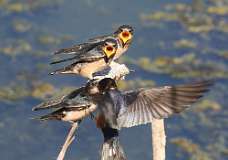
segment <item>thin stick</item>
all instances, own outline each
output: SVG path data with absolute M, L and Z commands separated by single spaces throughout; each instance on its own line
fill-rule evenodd
M 151 125 L 152 131 L 152 143 L 153 147 L 152 145 L 153 151 L 153 160 L 165 160 L 165 154 L 166 138 L 164 126 L 164 121 L 163 119 L 159 120 L 158 119 L 154 119 L 152 122 L 152 127 Z
M 79 125 L 79 122 L 74 122 L 76 123 L 73 123 L 71 128 L 62 147 L 61 152 L 60 150 L 59 154 L 57 158 L 57 160 L 64 160 L 65 155 L 68 148 L 75 138 L 74 134 Z

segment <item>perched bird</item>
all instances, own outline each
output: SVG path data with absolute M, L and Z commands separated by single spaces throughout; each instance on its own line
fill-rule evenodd
M 115 56 L 118 46 L 116 39 L 110 38 L 108 38 L 101 42 L 97 46 L 90 50 L 89 51 L 78 54 L 75 57 L 75 62 L 72 64 L 65 67 L 61 69 L 59 69 L 51 73 L 52 74 L 78 74 L 84 77 L 91 79 L 93 79 L 93 73 L 95 73 L 104 69 L 108 67 L 112 61 L 114 56 Z
M 55 111 L 43 116 L 35 118 L 35 119 L 42 120 L 58 120 L 71 122 L 75 122 L 80 120 L 92 113 L 96 108 L 97 106 L 91 99 L 90 95 L 94 95 L 98 92 L 97 87 L 97 83 L 94 83 L 94 81 L 90 81 L 84 86 L 80 88 L 73 91 L 69 94 L 57 99 L 52 99 L 42 103 L 32 108 L 34 109 L 31 110 L 36 111 L 46 109 L 55 109 Z
M 126 52 L 130 45 L 132 41 L 134 32 L 132 27 L 129 25 L 122 25 L 112 34 L 101 36 L 89 39 L 87 42 L 80 44 L 75 45 L 69 48 L 64 48 L 56 51 L 54 54 L 63 54 L 74 55 L 73 57 L 64 59 L 57 61 L 52 62 L 51 64 L 61 63 L 62 62 L 72 60 L 77 60 L 78 58 L 78 54 L 82 54 L 94 49 L 96 46 L 110 38 L 113 38 L 117 40 L 117 50 L 115 55 L 114 56 L 114 60 L 118 58 L 125 52 Z

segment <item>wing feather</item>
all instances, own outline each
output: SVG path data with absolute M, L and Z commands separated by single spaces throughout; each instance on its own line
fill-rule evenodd
M 33 111 L 37 111 L 38 110 L 52 108 L 56 108 L 60 107 L 63 99 L 63 97 L 58 99 L 49 100 L 45 102 L 43 102 L 36 106 L 32 108 Z
M 57 108 L 66 107 L 70 102 L 72 106 L 73 105 L 77 105 L 73 103 L 72 104 L 74 98 L 81 93 L 82 93 L 85 88 L 86 87 L 82 87 L 80 88 L 79 88 L 73 91 L 67 95 L 65 95 L 59 98 L 48 100 L 44 102 L 43 102 L 36 106 L 31 109 L 34 111 L 40 110 L 44 109 Z M 79 104 L 78 102 L 77 104 Z
M 91 50 L 100 44 L 103 41 L 95 41 L 97 42 L 93 41 L 95 42 L 90 41 L 92 42 L 81 43 L 83 44 L 78 44 L 68 48 L 64 48 L 60 49 L 53 53 L 56 55 L 59 54 L 63 54 L 76 55 L 87 52 Z
M 173 86 L 155 87 L 157 88 L 142 89 L 134 90 L 123 94 L 125 98 L 127 106 L 127 111 L 118 116 L 118 120 L 123 125 L 120 127 L 129 127 L 137 125 L 149 123 L 154 119 L 159 119 L 166 118 L 172 115 L 172 114 L 179 113 L 188 108 L 200 98 L 209 90 L 208 88 L 213 84 L 212 81 L 201 81 L 196 83 Z M 132 119 L 132 121 L 128 121 Z

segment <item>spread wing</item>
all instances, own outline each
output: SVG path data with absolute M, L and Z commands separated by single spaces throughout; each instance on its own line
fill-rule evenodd
M 194 103 L 201 97 L 202 97 L 204 93 L 208 91 L 208 88 L 212 85 L 212 81 L 202 81 L 200 82 L 191 84 L 172 86 L 167 86 L 155 88 L 145 89 L 141 89 L 124 93 L 125 99 L 127 106 L 127 111 L 118 117 L 118 122 L 121 127 L 129 127 L 137 125 L 149 123 L 154 119 L 159 119 L 166 118 L 175 113 L 179 113 L 189 107 Z

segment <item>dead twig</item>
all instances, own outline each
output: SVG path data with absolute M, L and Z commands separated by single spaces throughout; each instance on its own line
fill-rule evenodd
M 58 160 L 64 160 L 65 155 L 68 148 L 75 138 L 74 134 L 77 129 L 79 126 L 79 122 L 74 122 L 76 123 L 73 123 L 71 128 L 62 147 L 61 151 L 60 151 L 58 156 L 57 159 Z

